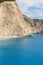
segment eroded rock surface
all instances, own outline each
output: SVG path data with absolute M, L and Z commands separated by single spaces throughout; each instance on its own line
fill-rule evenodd
M 24 15 L 24 19 L 29 25 L 30 23 L 31 28 L 32 26 L 33 32 L 34 33 L 38 33 L 43 34 L 43 20 L 37 19 L 31 19 L 27 17 Z
M 33 33 L 41 32 L 42 30 L 41 31 L 42 27 L 41 29 L 40 24 L 38 21 L 36 24 L 36 20 L 33 20 L 23 15 L 20 11 L 18 7 L 18 6 L 15 1 L 6 1 L 1 3 L 0 4 L 0 38 L 12 37 L 15 36 L 13 37 L 18 36 L 24 36 L 29 35 Z

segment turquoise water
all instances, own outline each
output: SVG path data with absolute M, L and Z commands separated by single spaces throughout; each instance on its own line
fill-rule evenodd
M 43 65 L 43 35 L 38 35 L 40 34 L 36 35 L 37 34 L 33 35 L 32 36 L 32 37 L 21 38 L 20 40 L 20 38 L 16 39 L 18 38 L 14 39 L 15 38 L 10 39 L 6 40 L 8 39 L 4 40 L 0 40 L 0 65 Z

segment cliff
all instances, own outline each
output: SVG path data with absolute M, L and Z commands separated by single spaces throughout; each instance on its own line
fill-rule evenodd
M 15 1 L 6 1 L 2 3 L 0 3 L 0 38 L 14 37 L 18 36 L 22 36 L 31 35 L 33 33 L 38 33 L 43 32 L 42 29 L 42 25 L 40 21 L 41 20 L 33 20 L 23 15 L 20 11 L 18 7 L 18 6 Z
M 38 33 L 43 34 L 43 20 L 39 19 L 31 19 L 24 15 L 23 14 L 24 18 L 24 19 L 27 23 L 28 21 L 28 25 L 29 23 L 32 28 L 33 30 L 33 33 Z

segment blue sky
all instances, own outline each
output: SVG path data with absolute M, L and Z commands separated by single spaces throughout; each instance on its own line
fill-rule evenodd
M 17 3 L 22 13 L 26 15 L 31 18 L 39 19 L 43 19 L 43 0 L 16 0 Z

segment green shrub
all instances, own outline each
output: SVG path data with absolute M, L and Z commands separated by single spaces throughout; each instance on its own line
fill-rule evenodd
M 6 1 L 16 1 L 14 0 L 0 0 L 0 3 Z

